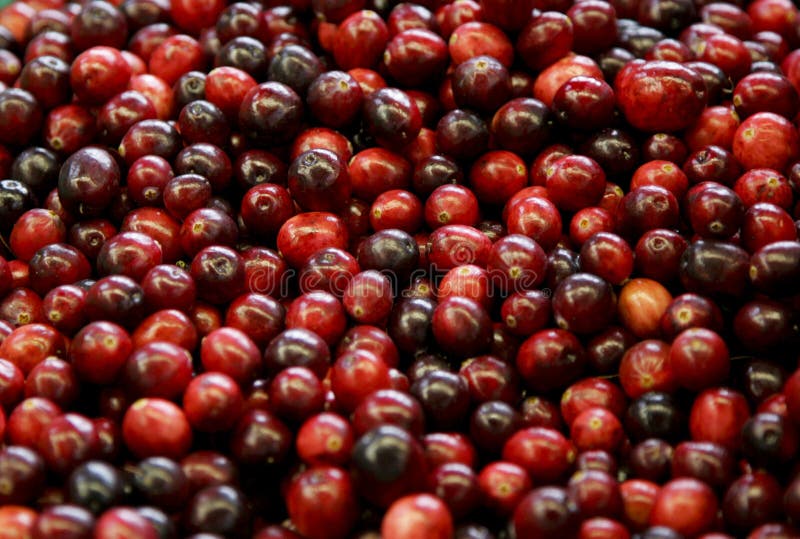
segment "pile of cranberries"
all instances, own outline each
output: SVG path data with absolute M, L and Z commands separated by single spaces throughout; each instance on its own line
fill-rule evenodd
M 792 539 L 800 536 L 800 12 L 789 0 L 417 0 L 257 0 L 228 3 L 224 0 L 25 0 L 0 9 L 0 538 L 5 539 L 377 539 Z

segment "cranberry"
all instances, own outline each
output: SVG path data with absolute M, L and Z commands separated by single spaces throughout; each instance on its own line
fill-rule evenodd
M 565 489 L 557 487 L 540 487 L 533 490 L 524 497 L 514 511 L 512 523 L 515 533 L 520 536 L 568 535 L 576 533 L 579 527 L 578 511 L 575 502 L 571 500 Z
M 697 73 L 673 62 L 650 62 L 648 63 L 630 64 L 629 68 L 622 71 L 616 83 L 620 106 L 628 121 L 639 129 L 652 132 L 665 131 L 676 131 L 689 126 L 699 115 L 707 100 L 705 86 Z M 660 100 L 662 95 L 669 95 L 669 105 L 665 106 Z M 677 114 L 666 112 L 673 109 Z
M 58 358 L 48 358 L 35 366 L 29 373 L 25 382 L 25 394 L 26 398 L 35 397 L 42 397 L 47 398 L 59 406 L 66 408 L 76 399 L 79 389 L 78 382 L 73 367 L 68 363 Z
M 797 374 L 784 371 L 796 336 L 798 138 L 793 123 L 798 107 L 797 9 L 786 0 L 757 0 L 749 5 L 657 0 L 598 2 L 471 0 L 390 4 L 360 0 L 293 0 L 286 5 L 146 0 L 59 5 L 38 1 L 7 6 L 0 19 L 0 117 L 0 231 L 5 239 L 0 268 L 0 429 L 10 446 L 36 449 L 36 472 L 15 476 L 0 518 L 13 535 L 38 535 L 73 524 L 71 535 L 213 536 L 417 536 L 491 537 L 495 534 L 592 537 L 790 536 L 797 516 L 792 471 L 798 440 Z M 315 507 L 324 484 L 330 509 Z M 264 479 L 276 488 L 256 493 Z
M 501 314 L 504 326 L 509 331 L 515 335 L 522 337 L 526 337 L 545 327 L 550 318 L 551 312 L 551 303 L 549 297 L 543 292 L 536 290 L 517 292 L 511 295 L 504 301 L 501 307 Z
M 792 199 L 790 183 L 785 177 L 768 169 L 752 169 L 741 176 L 734 184 L 734 189 L 748 208 L 759 202 L 770 202 L 786 209 L 790 208 Z
M 590 407 L 583 411 L 575 417 L 570 426 L 570 437 L 579 451 L 596 450 L 603 450 L 611 453 L 615 452 L 622 442 L 623 436 L 622 424 L 613 413 L 603 407 Z
M 609 317 L 615 310 L 615 300 L 610 284 L 598 276 L 588 273 L 576 273 L 565 278 L 557 287 L 553 296 L 553 314 L 557 325 L 563 330 L 567 330 L 578 333 L 593 333 L 603 329 L 607 325 Z
M 649 338 L 659 337 L 661 330 L 661 321 L 673 298 L 665 287 L 656 281 L 642 278 L 638 278 L 629 281 L 623 286 L 618 302 L 618 314 L 624 326 L 634 334 L 640 337 Z
M 742 428 L 743 449 L 750 461 L 761 465 L 767 468 L 773 467 L 776 462 L 782 463 L 788 461 L 798 445 L 798 438 L 796 430 L 790 425 L 787 419 L 779 415 L 766 412 L 761 412 L 750 418 Z
M 131 76 L 131 68 L 118 49 L 107 46 L 94 46 L 77 56 L 72 65 L 70 77 L 72 88 L 78 98 L 90 104 L 98 104 L 106 102 L 107 100 L 125 89 Z
M 735 448 L 741 428 L 749 416 L 749 406 L 744 396 L 737 392 L 724 388 L 712 388 L 701 393 L 693 404 L 690 416 L 690 429 L 694 440 L 714 442 L 731 449 Z M 713 422 L 708 419 L 714 418 Z
M 561 123 L 573 129 L 594 130 L 610 126 L 613 121 L 614 103 L 614 92 L 608 84 L 598 79 L 582 76 L 578 76 L 569 80 L 559 88 L 553 98 L 553 106 L 556 117 Z
M 127 446 L 140 458 L 159 455 L 166 456 L 170 458 L 179 458 L 185 455 L 191 445 L 192 437 L 191 429 L 184 413 L 180 408 L 168 401 L 158 398 L 143 398 L 134 402 L 125 414 L 122 425 L 123 437 Z
M 336 398 L 337 404 L 346 410 L 354 410 L 368 395 L 377 390 L 391 388 L 391 383 L 388 366 L 376 355 L 366 351 L 358 350 L 351 352 L 346 352 L 337 358 L 332 367 L 331 376 L 331 388 Z
M 258 141 L 278 143 L 287 141 L 298 132 L 302 105 L 298 96 L 292 89 L 283 84 L 275 82 L 269 82 L 251 88 L 243 98 L 239 111 L 239 124 L 243 131 L 248 137 Z M 266 110 L 274 110 L 274 113 L 265 115 Z
M 696 478 L 713 487 L 725 487 L 733 480 L 736 466 L 733 455 L 722 446 L 708 442 L 696 442 L 688 441 L 679 443 L 675 448 L 672 460 L 672 473 L 673 477 L 683 476 Z
M 95 523 L 93 515 L 87 510 L 75 505 L 59 504 L 44 509 L 36 519 L 31 530 L 32 536 L 37 539 L 50 536 L 54 534 L 59 537 L 70 538 L 76 538 L 90 537 Z
M 695 233 L 704 238 L 729 238 L 739 229 L 744 213 L 744 208 L 741 200 L 734 191 L 724 186 L 704 182 L 691 188 L 686 196 L 686 202 L 688 207 L 689 219 Z
M 634 263 L 637 270 L 647 277 L 667 285 L 678 277 L 679 266 L 681 258 L 688 244 L 682 236 L 673 231 L 666 229 L 651 229 L 643 234 L 636 243 L 634 251 L 635 258 Z
M 534 97 L 549 106 L 553 104 L 553 99 L 559 88 L 570 79 L 576 76 L 587 76 L 597 78 L 602 78 L 602 72 L 594 61 L 587 56 L 579 55 L 566 55 L 543 70 L 539 75 L 534 85 Z
M 168 399 L 172 399 L 182 395 L 189 383 L 192 375 L 191 357 L 187 350 L 171 343 L 155 341 L 142 346 L 134 350 L 127 360 L 123 371 L 122 380 L 135 396 L 161 397 Z
M 220 148 L 211 144 L 201 142 L 193 144 L 179 151 L 174 161 L 175 173 L 180 174 L 196 174 L 206 177 L 211 184 L 212 190 L 216 193 L 223 191 L 230 183 L 232 176 L 232 166 L 229 158 Z
M 417 494 L 398 499 L 389 507 L 383 518 L 381 526 L 382 536 L 388 539 L 398 539 L 422 533 L 424 537 L 450 537 L 453 533 L 453 519 L 448 508 L 440 498 L 429 494 Z
M 469 406 L 469 391 L 467 382 L 462 375 L 453 374 L 442 370 L 434 370 L 423 375 L 416 379 L 409 390 L 419 400 L 427 417 L 432 424 L 441 428 L 450 428 L 461 423 L 465 420 Z
M 116 507 L 107 510 L 97 519 L 94 532 L 95 536 L 106 538 L 111 537 L 115 534 L 122 534 L 140 537 L 144 539 L 155 539 L 159 536 L 156 527 L 136 510 L 128 507 Z
M 294 160 L 288 171 L 288 183 L 290 192 L 297 202 L 305 209 L 311 211 L 329 211 L 343 205 L 350 196 L 351 192 L 350 179 L 345 166 L 343 160 L 333 153 L 326 150 L 313 149 L 303 153 Z
M 137 464 L 133 473 L 133 479 L 134 487 L 148 503 L 166 509 L 178 508 L 187 501 L 188 485 L 185 474 L 177 462 L 171 459 L 160 457 L 151 457 L 142 460 Z
M 28 448 L 16 445 L 8 445 L 0 453 L 0 469 L 4 471 L 4 476 L 8 478 L 8 491 L 2 495 L 3 505 L 22 504 L 31 502 L 43 489 L 45 477 L 45 464 L 41 457 Z
M 665 484 L 657 495 L 649 520 L 651 525 L 664 525 L 686 535 L 696 535 L 707 531 L 711 528 L 718 504 L 716 497 L 711 489 L 706 485 L 694 479 L 675 479 Z
M 363 324 L 371 324 L 378 323 L 386 319 L 390 313 L 393 305 L 392 292 L 392 284 L 389 278 L 375 270 L 368 270 L 354 275 L 345 288 L 343 296 L 344 307 L 350 317 Z
M 641 396 L 650 391 L 672 391 L 678 386 L 669 364 L 670 346 L 662 341 L 654 339 L 648 339 L 635 344 L 626 350 L 622 358 L 619 369 L 621 384 L 627 395 L 634 398 Z
M 186 526 L 190 531 L 229 534 L 240 532 L 245 528 L 248 516 L 248 509 L 244 503 L 244 496 L 237 488 L 227 485 L 219 485 L 207 487 L 198 492 L 191 500 L 187 509 Z M 208 509 L 214 508 L 213 512 Z M 214 514 L 213 518 L 208 515 Z
M 323 465 L 308 469 L 292 479 L 287 496 L 289 516 L 299 531 L 308 536 L 318 536 L 325 534 L 335 537 L 345 537 L 354 526 L 358 516 L 358 503 L 353 483 L 349 476 L 337 467 Z M 320 488 L 324 489 L 326 500 L 325 511 L 320 513 L 318 505 Z
M 550 133 L 549 125 L 550 111 L 542 102 L 532 98 L 520 97 L 509 101 L 500 107 L 493 116 L 490 126 L 491 133 L 503 149 L 525 155 L 533 155 L 543 146 Z M 512 92 L 513 90 L 513 74 L 512 76 Z
M 42 303 L 40 297 L 33 291 L 28 288 L 13 288 L 6 296 L 0 305 L 0 316 L 3 321 L 16 327 L 26 324 L 33 323 L 43 323 L 45 320 L 42 310 Z
M 490 319 L 488 314 L 479 304 L 469 299 L 455 296 L 442 300 L 434 311 L 432 321 L 432 328 L 435 339 L 443 350 L 456 356 L 465 356 L 487 348 L 490 336 Z M 464 328 L 469 328 L 468 332 L 464 334 Z
M 783 170 L 800 155 L 800 141 L 796 132 L 785 118 L 771 112 L 759 112 L 744 120 L 737 129 L 733 143 L 733 154 L 745 169 L 762 168 L 769 168 L 779 171 Z
M 478 481 L 487 506 L 494 512 L 508 517 L 521 500 L 531 488 L 531 480 L 526 471 L 518 465 L 504 461 L 495 461 L 485 466 L 478 475 Z
M 223 304 L 238 296 L 243 290 L 245 285 L 244 280 L 245 275 L 243 262 L 240 255 L 232 249 L 223 246 L 213 245 L 202 249 L 195 255 L 191 265 L 191 274 L 197 285 L 198 296 L 203 299 L 215 304 Z
M 419 85 L 423 82 L 440 77 L 446 67 L 448 50 L 445 42 L 440 36 L 425 28 L 407 28 L 393 36 L 387 45 L 383 60 L 389 74 L 404 86 L 414 86 Z
M 396 149 L 407 144 L 417 136 L 421 128 L 422 119 L 416 104 L 405 92 L 392 88 L 382 88 L 365 97 L 363 111 L 364 119 L 367 129 L 381 146 L 391 149 Z
M 41 432 L 38 445 L 38 449 L 49 469 L 59 474 L 65 475 L 75 468 L 79 464 L 93 457 L 98 448 L 98 434 L 93 422 L 81 414 L 67 413 L 52 420 Z
M 289 264 L 294 267 L 300 267 L 310 255 L 320 248 L 329 247 L 347 248 L 347 234 L 344 227 L 344 223 L 335 215 L 324 212 L 309 212 L 292 217 L 285 221 L 279 230 L 277 240 L 278 247 Z
M 485 151 L 489 142 L 489 129 L 485 122 L 478 116 L 471 112 L 459 109 L 455 109 L 443 116 L 439 121 L 436 128 L 436 146 L 443 154 L 459 159 L 465 159 Z
M 532 478 L 543 481 L 554 481 L 563 476 L 571 467 L 575 459 L 575 449 L 559 432 L 552 429 L 540 427 L 531 427 L 517 432 L 506 442 L 503 448 L 503 458 L 524 468 Z
M 432 472 L 430 481 L 433 485 L 433 492 L 446 503 L 448 508 L 456 519 L 465 516 L 479 505 L 481 497 L 480 488 L 477 481 L 477 474 L 469 467 L 460 463 L 448 463 L 440 466 Z
M 714 240 L 699 240 L 689 245 L 681 258 L 681 264 L 679 272 L 681 281 L 689 292 L 702 290 L 705 294 L 738 296 L 746 285 L 747 255 L 744 250 L 730 243 Z M 723 264 L 714 265 L 708 264 L 709 256 L 721 261 L 725 260 Z
M 465 377 L 469 386 L 470 394 L 474 401 L 481 402 L 496 400 L 512 403 L 516 401 L 519 389 L 517 375 L 511 368 L 509 364 L 494 356 L 487 355 L 474 358 L 464 363 L 460 370 L 460 374 Z
M 3 115 L 3 119 L 0 125 L 4 134 L 0 136 L 0 141 L 4 144 L 25 144 L 32 139 L 34 135 L 39 129 L 43 120 L 43 114 L 41 106 L 31 93 L 23 89 L 15 89 L 11 88 L 0 92 L 0 110 L 7 111 Z M 11 133 L 15 134 L 12 138 Z M 11 111 L 15 111 L 12 115 Z
M 9 534 L 20 535 L 29 535 L 35 522 L 37 514 L 31 509 L 21 506 L 15 505 L 11 505 L 0 508 L 0 521 Z
M 310 370 L 303 367 L 291 367 L 279 373 L 272 381 L 269 391 L 271 407 L 280 417 L 290 421 L 299 422 L 321 411 L 325 402 L 325 391 L 322 384 Z
M 359 438 L 354 445 L 352 457 L 354 480 L 358 493 L 367 500 L 380 506 L 387 507 L 394 501 L 424 485 L 425 477 L 425 464 L 423 451 L 419 444 L 407 431 L 391 425 L 383 425 L 371 430 Z M 392 463 L 389 468 L 384 467 L 386 462 Z
M 133 125 L 125 134 L 120 144 L 119 152 L 124 158 L 127 164 L 132 164 L 138 159 L 147 155 L 155 155 L 170 160 L 179 152 L 181 140 L 178 132 L 172 124 L 159 120 L 142 120 Z

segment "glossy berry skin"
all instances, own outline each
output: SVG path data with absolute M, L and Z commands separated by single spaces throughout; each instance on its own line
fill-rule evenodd
M 389 42 L 383 57 L 383 61 L 389 74 L 403 86 L 419 86 L 422 82 L 440 77 L 446 67 L 447 59 L 447 46 L 441 37 L 428 29 L 418 28 L 409 28 L 395 35 Z
M 332 152 L 326 150 L 312 149 L 301 154 L 291 164 L 288 171 L 288 185 L 290 193 L 296 202 L 307 211 L 330 211 L 342 207 L 352 194 L 349 174 L 343 160 Z
M 329 466 L 316 466 L 308 469 L 292 479 L 287 495 L 289 517 L 297 528 L 305 537 L 330 537 L 335 538 L 348 536 L 358 518 L 358 500 L 350 477 L 340 468 Z M 325 510 L 321 512 L 318 504 L 323 501 Z
M 368 270 L 354 275 L 344 290 L 343 301 L 344 308 L 350 316 L 360 323 L 365 324 L 378 324 L 389 316 L 393 305 L 392 292 L 392 284 L 388 277 L 375 270 Z
M 78 465 L 92 458 L 98 448 L 98 434 L 93 422 L 86 417 L 75 413 L 67 413 L 54 419 L 44 428 L 39 437 L 38 449 L 49 469 L 61 475 L 66 475 Z
M 492 244 L 487 235 L 475 228 L 462 225 L 447 225 L 434 231 L 428 238 L 427 260 L 435 268 L 446 271 L 465 264 L 485 265 L 489 256 Z
M 101 104 L 125 89 L 131 76 L 131 68 L 118 49 L 106 46 L 96 46 L 85 51 L 76 57 L 71 68 L 70 79 L 72 88 L 76 96 L 81 100 L 89 104 Z
M 0 111 L 10 111 L 2 113 L 2 121 L 0 127 L 3 133 L 0 137 L 0 141 L 4 144 L 25 144 L 30 141 L 43 122 L 43 112 L 41 106 L 33 95 L 26 90 L 13 88 L 0 93 Z M 17 111 L 12 115 L 11 111 Z
M 689 425 L 693 440 L 714 442 L 727 448 L 733 450 L 737 445 L 742 427 L 747 420 L 750 412 L 748 403 L 742 394 L 726 388 L 712 388 L 704 391 L 696 398 L 690 414 Z
M 700 114 L 706 103 L 706 88 L 701 77 L 695 72 L 674 62 L 634 62 L 619 75 L 615 88 L 621 110 L 630 124 L 641 130 L 651 132 L 667 132 L 678 131 L 690 125 Z M 666 101 L 662 102 L 663 96 L 668 96 Z
M 589 77 L 578 76 L 569 80 L 558 89 L 553 99 L 554 114 L 559 121 L 570 128 L 591 131 L 611 126 L 614 116 L 614 93 L 611 87 L 604 81 Z
M 552 302 L 554 318 L 559 329 L 582 334 L 594 333 L 604 328 L 616 307 L 613 292 L 610 284 L 599 276 L 588 273 L 576 273 L 566 277 L 557 287 L 554 293 Z
M 307 212 L 292 217 L 283 223 L 278 232 L 277 241 L 277 247 L 290 266 L 297 268 L 301 267 L 308 257 L 321 248 L 334 247 L 346 250 L 348 237 L 344 222 L 336 215 L 326 212 Z
M 282 462 L 291 448 L 292 436 L 291 432 L 285 424 L 273 414 L 265 410 L 257 408 L 252 408 L 241 415 L 234 427 L 230 441 L 230 449 L 232 457 L 237 461 L 251 465 Z
M 30 503 L 34 497 L 40 493 L 44 485 L 45 463 L 39 455 L 26 447 L 15 445 L 8 445 L 0 453 L 0 466 L 9 482 L 9 491 L 2 496 L 3 504 L 6 505 Z
M 552 482 L 561 479 L 572 466 L 576 457 L 576 452 L 573 445 L 559 432 L 551 428 L 537 427 L 530 427 L 518 431 L 507 440 L 502 451 L 503 459 L 522 467 L 529 475 L 532 480 L 544 482 Z
M 516 360 L 517 368 L 529 387 L 541 391 L 547 391 L 566 386 L 580 375 L 585 363 L 585 353 L 583 347 L 573 333 L 561 329 L 544 329 L 534 334 L 521 345 Z
M 398 149 L 411 142 L 418 134 L 422 126 L 422 118 L 415 102 L 403 91 L 391 88 L 385 88 L 376 91 L 366 97 L 363 110 L 363 116 L 368 130 L 380 145 L 389 149 Z
M 127 447 L 140 458 L 152 456 L 164 456 L 175 459 L 182 457 L 188 452 L 192 441 L 192 431 L 183 411 L 173 403 L 159 398 L 145 398 L 134 402 L 125 414 L 122 424 L 122 434 Z
M 123 506 L 109 509 L 100 515 L 95 525 L 94 533 L 94 537 L 106 539 L 116 536 L 121 536 L 140 537 L 143 539 L 158 539 L 158 533 L 155 527 L 143 516 L 139 512 L 132 508 Z
M 583 208 L 595 205 L 599 202 L 604 192 L 606 180 L 605 174 L 597 162 L 587 156 L 569 155 L 556 160 L 548 170 L 546 182 L 549 197 L 558 208 L 565 211 L 574 212 Z
M 678 384 L 669 366 L 670 347 L 666 342 L 656 339 L 646 339 L 631 346 L 624 352 L 619 368 L 620 382 L 626 394 L 632 398 L 637 398 L 651 391 L 661 391 L 672 392 L 677 388 Z
M 733 147 L 733 154 L 746 170 L 757 168 L 768 168 L 781 172 L 796 159 L 800 153 L 800 137 L 790 123 L 783 117 L 770 112 L 760 112 L 749 117 L 741 123 L 734 136 Z
M 356 441 L 352 455 L 352 472 L 357 491 L 364 499 L 381 507 L 389 507 L 392 503 L 406 494 L 412 493 L 424 485 L 426 474 L 424 455 L 419 443 L 406 431 L 394 426 L 384 425 L 367 432 Z M 385 463 L 391 463 L 387 468 Z
M 277 143 L 288 142 L 300 129 L 300 120 L 303 110 L 302 102 L 294 90 L 281 83 L 269 82 L 251 88 L 243 98 L 239 111 L 239 124 L 245 135 L 256 141 L 264 143 Z
M 120 175 L 119 167 L 112 156 L 104 150 L 97 148 L 86 148 L 80 150 L 71 156 L 63 165 L 59 174 L 58 187 L 58 192 L 61 202 L 68 211 L 78 216 L 97 216 L 108 207 L 119 191 Z
M 182 1 L 177 2 L 172 8 L 172 16 L 178 26 L 188 32 L 197 33 L 202 29 L 214 25 L 218 17 L 225 7 L 224 3 L 218 1 L 210 0 L 198 4 Z
M 718 238 L 722 239 L 731 237 L 740 227 L 744 212 L 744 206 L 739 196 L 732 190 L 724 186 L 713 183 L 704 183 L 695 186 L 689 190 L 686 196 L 689 217 L 692 227 L 697 234 L 704 238 Z
M 382 536 L 388 539 L 404 539 L 414 537 L 429 539 L 443 539 L 453 536 L 453 520 L 449 510 L 440 498 L 427 494 L 416 494 L 396 500 L 389 508 L 384 516 L 381 524 Z
M 43 209 L 32 209 L 21 216 L 14 225 L 9 240 L 10 246 L 16 257 L 23 261 L 29 261 L 41 247 L 51 243 L 60 243 L 66 241 L 66 228 L 63 222 L 57 214 Z
M 79 539 L 91 537 L 92 530 L 95 522 L 93 515 L 85 509 L 76 505 L 66 504 L 59 504 L 45 509 L 37 518 L 31 530 L 32 538 L 37 539 L 48 537 L 56 537 L 68 539 Z
M 682 256 L 679 272 L 680 281 L 689 292 L 701 292 L 707 295 L 737 297 L 746 286 L 747 254 L 743 249 L 730 243 L 717 240 L 699 240 L 690 244 Z M 710 257 L 725 260 L 725 264 L 711 268 L 706 262 Z
M 353 410 L 369 395 L 374 391 L 392 387 L 388 367 L 377 355 L 366 350 L 356 350 L 351 352 L 346 352 L 337 358 L 333 365 L 331 373 L 331 388 L 337 400 L 337 404 L 346 410 Z
M 434 337 L 443 350 L 455 356 L 466 356 L 488 348 L 490 336 L 490 319 L 484 308 L 474 301 L 467 298 L 454 296 L 445 299 L 437 306 L 433 313 L 432 326 Z M 469 328 L 469 333 L 464 333 L 464 328 Z
M 513 519 L 513 528 L 518 537 L 547 537 L 568 536 L 574 534 L 578 530 L 579 524 L 577 508 L 564 489 L 557 487 L 541 487 L 533 490 L 522 499 L 514 512 Z
M 192 367 L 191 356 L 187 350 L 171 343 L 155 341 L 144 345 L 133 351 L 126 362 L 123 373 L 122 379 L 134 395 L 138 396 L 159 397 L 167 399 L 173 399 L 183 394 L 192 377 Z
M 379 327 L 366 325 L 356 325 L 346 332 L 340 341 L 335 354 L 339 356 L 347 352 L 353 351 L 361 349 L 370 351 L 374 353 L 390 367 L 397 367 L 399 360 L 399 353 L 397 347 L 387 332 Z
M 543 103 L 536 99 L 524 97 L 519 97 L 509 101 L 498 109 L 492 119 L 490 126 L 491 133 L 501 148 L 508 151 L 512 151 L 521 156 L 533 155 L 542 148 L 550 134 L 550 111 Z
M 458 65 L 453 74 L 453 97 L 456 103 L 460 108 L 477 110 L 484 113 L 493 113 L 511 97 L 511 83 L 508 71 L 498 60 L 490 56 L 475 56 Z
M 325 125 L 334 128 L 340 128 L 348 125 L 355 119 L 363 102 L 364 95 L 356 80 L 346 72 L 340 71 L 330 71 L 320 75 L 312 81 L 308 89 L 307 100 L 310 112 Z
M 667 289 L 657 281 L 643 278 L 636 278 L 627 282 L 623 287 L 618 300 L 618 314 L 624 327 L 637 336 L 645 338 L 659 336 L 661 331 L 661 321 L 673 298 Z
M 649 521 L 651 525 L 664 525 L 686 535 L 696 535 L 709 530 L 713 523 L 718 504 L 716 497 L 711 489 L 706 485 L 694 479 L 675 479 L 664 485 L 656 498 Z
M 727 377 L 730 366 L 728 349 L 722 338 L 713 331 L 702 328 L 693 328 L 680 333 L 673 341 L 670 350 L 670 367 L 678 383 L 690 390 L 698 391 L 722 383 Z

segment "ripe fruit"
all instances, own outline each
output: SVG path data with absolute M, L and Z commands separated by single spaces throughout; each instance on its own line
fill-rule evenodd
M 514 537 L 639 538 L 794 537 L 799 519 L 800 371 L 796 371 L 800 300 L 800 58 L 799 9 L 789 0 L 719 2 L 682 0 L 413 0 L 297 0 L 227 3 L 220 0 L 19 0 L 0 9 L 0 443 L 0 536 L 189 537 Z

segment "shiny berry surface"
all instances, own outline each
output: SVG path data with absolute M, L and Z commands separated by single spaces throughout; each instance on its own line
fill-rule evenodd
M 0 537 L 123 538 L 371 538 L 406 539 L 795 537 L 800 521 L 798 319 L 800 308 L 800 9 L 788 0 L 581 0 L 273 0 L 252 3 L 215 0 L 18 0 L 0 11 Z

